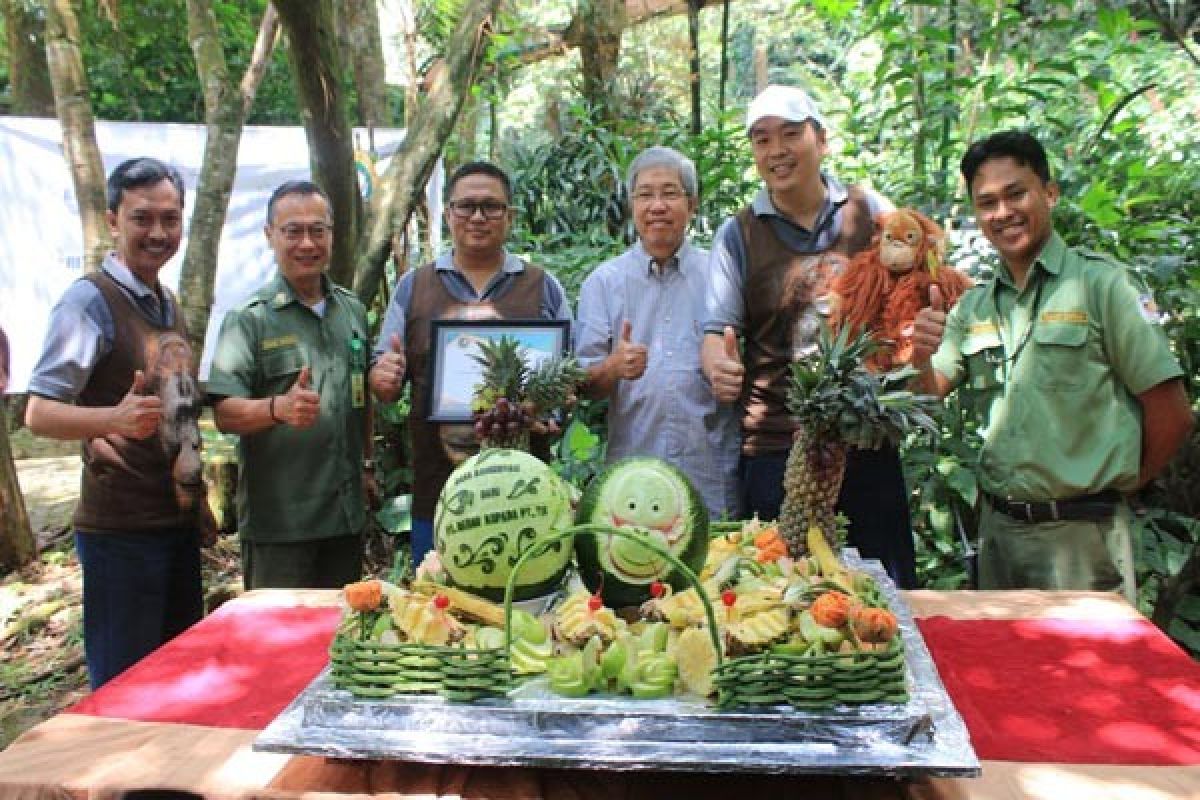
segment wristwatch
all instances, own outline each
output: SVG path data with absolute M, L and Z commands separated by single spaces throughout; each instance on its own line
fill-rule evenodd
M 364 470 L 369 471 L 374 471 L 376 467 L 376 462 L 372 459 L 368 458 L 363 460 L 362 466 Z

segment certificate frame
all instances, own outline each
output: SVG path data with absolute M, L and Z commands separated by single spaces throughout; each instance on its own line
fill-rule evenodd
M 481 340 L 493 341 L 507 335 L 516 339 L 523 345 L 526 366 L 533 368 L 548 358 L 569 352 L 569 320 L 521 319 L 432 319 L 427 379 L 429 390 L 425 412 L 427 421 L 441 423 L 462 423 L 472 421 L 471 400 L 484 368 L 471 358 Z

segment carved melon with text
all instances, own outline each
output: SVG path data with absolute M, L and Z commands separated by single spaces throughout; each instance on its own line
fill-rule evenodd
M 488 448 L 461 464 L 450 476 L 440 494 L 434 520 L 436 548 L 443 566 L 453 584 L 490 599 L 502 599 L 506 583 L 518 559 L 533 546 L 545 540 L 553 532 L 571 525 L 572 512 L 566 486 L 546 464 L 522 450 Z M 557 542 L 522 566 L 513 599 L 522 600 L 548 593 L 560 584 L 572 554 L 567 542 Z

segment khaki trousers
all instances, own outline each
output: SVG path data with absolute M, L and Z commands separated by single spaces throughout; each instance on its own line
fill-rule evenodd
M 980 522 L 979 569 L 979 589 L 1015 589 L 1020 588 L 1119 591 L 1133 604 L 1136 600 L 1136 585 L 1131 538 L 1131 512 L 1125 503 L 1118 504 L 1113 515 L 1105 521 L 1069 520 L 1033 524 L 1016 520 L 996 510 L 985 499 Z

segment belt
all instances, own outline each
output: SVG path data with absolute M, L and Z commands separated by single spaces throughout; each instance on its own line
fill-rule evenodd
M 1122 500 L 1121 494 L 1113 489 L 1097 493 L 1077 497 L 1066 500 L 1025 502 L 1002 498 L 985 492 L 985 496 L 994 509 L 1016 520 L 1033 524 L 1066 520 L 1102 521 L 1111 517 Z

